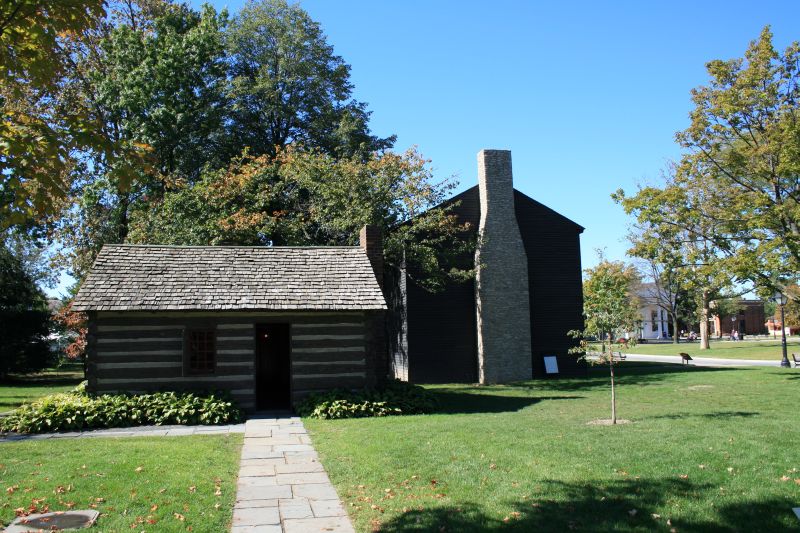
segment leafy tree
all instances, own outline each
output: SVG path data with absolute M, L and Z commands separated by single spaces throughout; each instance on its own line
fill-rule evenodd
M 81 106 L 69 106 L 57 111 L 55 104 L 60 98 L 63 78 L 70 70 L 69 58 L 63 47 L 64 42 L 71 39 L 81 39 L 86 32 L 97 25 L 104 14 L 104 0 L 62 0 L 58 2 L 43 2 L 39 0 L 14 0 L 0 3 L 0 115 L 0 190 L 7 200 L 0 205 L 0 226 L 5 227 L 56 213 L 61 206 L 69 188 L 70 171 L 74 163 L 73 151 L 89 146 L 102 146 L 102 139 L 96 134 L 94 125 Z
M 350 80 L 350 67 L 333 51 L 319 25 L 298 4 L 289 4 L 284 0 L 249 1 L 233 19 L 226 32 L 226 41 L 229 55 L 231 84 L 229 94 L 232 112 L 232 142 L 236 155 L 243 147 L 248 147 L 252 155 L 275 154 L 277 148 L 283 148 L 292 143 L 299 143 L 331 155 L 352 156 L 358 154 L 365 156 L 371 152 L 391 148 L 395 137 L 382 139 L 371 135 L 368 126 L 369 113 L 364 103 L 351 99 L 353 86 Z
M 722 298 L 734 296 L 733 289 L 737 280 L 731 265 L 732 259 L 726 252 L 728 244 L 723 241 L 724 223 L 704 216 L 702 208 L 715 199 L 718 191 L 713 183 L 691 185 L 686 178 L 694 172 L 691 165 L 682 164 L 674 167 L 672 173 L 666 177 L 662 187 L 649 186 L 640 188 L 634 196 L 628 196 L 620 189 L 612 197 L 621 204 L 627 213 L 635 216 L 634 231 L 630 236 L 631 242 L 630 255 L 643 258 L 658 265 L 660 272 L 672 276 L 673 292 L 678 295 L 678 286 L 686 293 L 694 296 L 698 317 L 700 333 L 700 349 L 710 349 L 708 321 L 713 312 L 712 302 Z
M 30 372 L 44 368 L 52 361 L 51 353 L 47 341 L 49 330 L 49 317 L 46 308 L 44 296 L 24 270 L 22 263 L 4 245 L 0 247 L 0 335 L 3 341 L 0 345 L 0 379 L 5 379 L 10 372 Z
M 796 285 L 791 285 L 786 288 L 786 293 L 789 298 L 784 308 L 784 318 L 786 323 L 783 327 L 800 328 L 800 286 Z M 765 303 L 765 313 L 767 317 L 773 317 L 780 322 L 780 305 L 773 300 L 770 300 Z
M 291 142 L 302 141 L 306 146 L 335 157 L 369 159 L 372 152 L 388 148 L 394 140 L 373 137 L 367 125 L 369 114 L 363 104 L 352 100 L 348 66 L 332 51 L 318 25 L 300 8 L 280 1 L 250 2 L 229 25 L 226 12 L 216 13 L 209 5 L 198 11 L 164 0 L 133 0 L 113 3 L 103 24 L 89 38 L 75 44 L 70 53 L 75 67 L 67 85 L 76 100 L 81 101 L 108 141 L 109 151 L 84 151 L 72 171 L 72 187 L 56 232 L 64 252 L 62 260 L 79 280 L 86 274 L 102 244 L 128 241 L 134 214 L 161 210 L 162 202 L 179 217 L 192 217 L 190 210 L 178 213 L 177 198 L 197 185 L 202 193 L 205 176 L 222 171 L 243 157 L 274 156 Z M 200 224 L 187 242 L 220 242 L 220 231 Z M 197 216 L 207 222 L 228 207 L 205 205 L 195 207 L 216 212 Z M 287 210 L 280 197 L 270 199 L 270 212 Z M 227 236 L 222 240 L 241 242 L 245 235 Z M 282 242 L 277 228 L 270 235 Z M 188 219 L 175 221 L 176 226 L 189 223 Z
M 221 32 L 226 22 L 226 13 L 218 14 L 207 5 L 201 12 L 160 0 L 139 0 L 124 3 L 111 10 L 109 18 L 90 40 L 75 47 L 72 53 L 76 67 L 68 87 L 87 107 L 102 126 L 103 135 L 116 152 L 112 159 L 103 151 L 84 151 L 57 233 L 72 271 L 79 280 L 86 273 L 103 244 L 124 242 L 128 235 L 130 214 L 140 204 L 158 202 L 165 190 L 196 181 L 205 165 L 224 164 L 224 114 L 225 66 Z
M 797 102 L 800 98 L 800 45 L 795 41 L 782 54 L 774 49 L 770 27 L 765 27 L 757 40 L 751 42 L 743 58 L 710 61 L 706 67 L 711 78 L 709 85 L 696 88 L 691 94 L 696 108 L 690 113 L 691 125 L 677 136 L 680 145 L 690 151 L 682 158 L 676 186 L 708 190 L 708 201 L 694 207 L 716 232 L 702 235 L 730 259 L 730 266 L 740 279 L 748 279 L 767 292 L 785 288 L 786 282 L 796 279 L 800 266 L 800 119 Z M 682 227 L 686 227 L 681 218 L 672 221 Z
M 608 364 L 611 383 L 611 424 L 617 424 L 613 342 L 622 334 L 637 330 L 639 325 L 639 300 L 635 290 L 639 283 L 639 276 L 634 268 L 621 262 L 609 261 L 604 259 L 601 254 L 599 263 L 595 267 L 585 270 L 586 276 L 583 287 L 585 327 L 584 331 L 573 331 L 569 333 L 574 337 L 581 338 L 580 346 L 571 351 L 588 355 L 588 339 L 596 335 L 600 339 L 609 341 L 607 345 L 603 342 L 601 352 L 588 361 L 599 364 Z
M 234 160 L 227 169 L 207 172 L 198 184 L 166 193 L 163 202 L 136 213 L 130 238 L 131 242 L 175 244 L 304 245 L 356 245 L 359 229 L 366 224 L 377 225 L 385 230 L 384 246 L 388 262 L 399 265 L 404 261 L 418 273 L 418 283 L 432 290 L 440 288 L 449 280 L 471 276 L 471 265 L 460 265 L 459 258 L 474 251 L 474 242 L 467 235 L 469 228 L 458 223 L 450 208 L 434 209 L 456 185 L 452 181 L 435 182 L 426 161 L 415 151 L 335 158 L 318 150 L 306 151 L 289 146 L 272 157 L 267 155 L 253 157 L 246 154 Z

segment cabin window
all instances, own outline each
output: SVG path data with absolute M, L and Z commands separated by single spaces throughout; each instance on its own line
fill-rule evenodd
M 658 321 L 658 315 L 656 310 L 651 310 L 651 328 L 653 332 L 655 332 L 659 330 L 657 319 Z
M 215 372 L 216 352 L 215 331 L 212 329 L 193 329 L 187 331 L 185 335 L 185 360 L 184 364 L 186 373 L 191 374 L 210 374 Z

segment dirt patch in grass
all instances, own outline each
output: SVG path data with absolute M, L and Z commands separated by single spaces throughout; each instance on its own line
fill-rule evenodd
M 613 425 L 611 419 L 596 419 L 588 422 L 587 421 L 587 425 Z M 625 419 L 617 419 L 616 422 L 617 425 L 623 424 L 627 424 L 631 423 L 631 420 Z
M 694 391 L 703 390 L 707 390 L 712 389 L 715 387 L 712 385 L 694 385 L 686 388 L 686 390 Z

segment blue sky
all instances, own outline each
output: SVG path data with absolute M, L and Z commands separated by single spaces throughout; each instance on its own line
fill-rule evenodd
M 629 220 L 609 196 L 619 187 L 632 192 L 638 183 L 655 182 L 668 161 L 681 155 L 673 134 L 687 126 L 691 89 L 707 82 L 705 65 L 709 60 L 740 57 L 764 25 L 771 24 L 779 50 L 800 37 L 800 1 L 783 1 L 562 2 L 405 0 L 401 1 L 304 0 L 299 3 L 319 22 L 337 53 L 351 66 L 356 98 L 370 104 L 372 130 L 379 135 L 398 134 L 398 150 L 415 145 L 432 163 L 439 177 L 455 175 L 464 189 L 476 184 L 476 153 L 482 148 L 512 149 L 515 187 L 587 228 L 582 237 L 583 266 L 596 264 L 595 248 L 604 248 L 609 259 L 625 259 L 625 233 Z M 210 3 L 234 13 L 244 2 L 234 0 L 215 0 Z
M 595 248 L 605 248 L 609 258 L 624 259 L 627 217 L 608 196 L 619 187 L 631 192 L 640 183 L 658 180 L 667 161 L 680 156 L 673 134 L 687 126 L 691 89 L 706 82 L 705 63 L 711 59 L 739 57 L 765 24 L 771 24 L 779 49 L 800 38 L 800 2 L 676 2 L 561 2 L 404 0 L 393 1 L 302 0 L 301 4 L 322 27 L 336 51 L 351 65 L 356 98 L 370 104 L 372 129 L 379 135 L 397 134 L 399 150 L 415 144 L 441 176 L 456 175 L 464 189 L 476 184 L 476 153 L 482 148 L 512 149 L 515 187 L 586 227 L 582 240 L 583 266 L 596 264 Z M 244 2 L 219 0 L 211 3 L 234 13 Z

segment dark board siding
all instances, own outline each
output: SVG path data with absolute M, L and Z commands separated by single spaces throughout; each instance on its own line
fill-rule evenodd
M 380 354 L 369 354 L 367 348 L 371 337 L 366 329 L 366 319 L 372 316 L 360 312 L 256 313 L 162 312 L 130 313 L 90 313 L 88 360 L 90 386 L 97 392 L 148 392 L 162 390 L 228 390 L 247 411 L 255 409 L 255 324 L 288 323 L 292 325 L 292 395 L 294 399 L 311 392 L 337 387 L 362 388 L 367 382 L 366 377 L 378 367 Z M 216 331 L 217 364 L 214 375 L 185 375 L 183 368 L 183 332 L 185 327 L 213 327 Z M 371 319 L 382 320 L 379 314 Z
M 549 355 L 557 356 L 560 375 L 585 375 L 585 364 L 577 362 L 577 356 L 567 353 L 577 343 L 568 334 L 569 330 L 583 330 L 583 302 L 579 236 L 581 228 L 552 210 L 515 190 L 515 212 L 528 259 L 530 296 L 533 372 L 535 377 L 545 377 L 544 356 Z
M 355 388 L 363 388 L 367 380 L 367 351 L 365 347 L 367 340 L 365 329 L 365 317 L 363 315 L 348 320 L 320 321 L 316 324 L 297 325 L 292 327 L 292 364 L 291 368 L 292 380 L 292 397 L 294 401 L 309 393 L 338 387 Z
M 408 343 L 410 354 L 409 378 L 413 383 L 477 382 L 477 354 L 476 319 L 474 303 L 474 281 L 449 285 L 443 292 L 431 293 L 412 282 L 408 283 Z
M 585 365 L 567 351 L 576 343 L 566 332 L 583 327 L 582 310 L 583 304 L 579 238 L 582 228 L 554 211 L 515 190 L 515 210 L 527 255 L 530 285 L 533 376 L 545 377 L 543 356 L 557 355 L 560 375 L 585 375 Z M 475 317 L 474 282 L 449 286 L 442 293 L 431 294 L 405 281 L 400 273 L 394 283 L 394 292 L 390 294 L 392 332 L 396 340 L 392 348 L 392 358 L 396 367 L 402 369 L 401 363 L 407 362 L 408 378 L 415 382 L 473 382 L 477 380 L 477 347 Z M 451 202 L 459 203 L 452 209 L 461 222 L 469 222 L 476 232 L 480 221 L 479 191 L 476 186 L 454 197 Z M 403 326 L 407 327 L 407 344 L 403 344 L 404 336 Z

